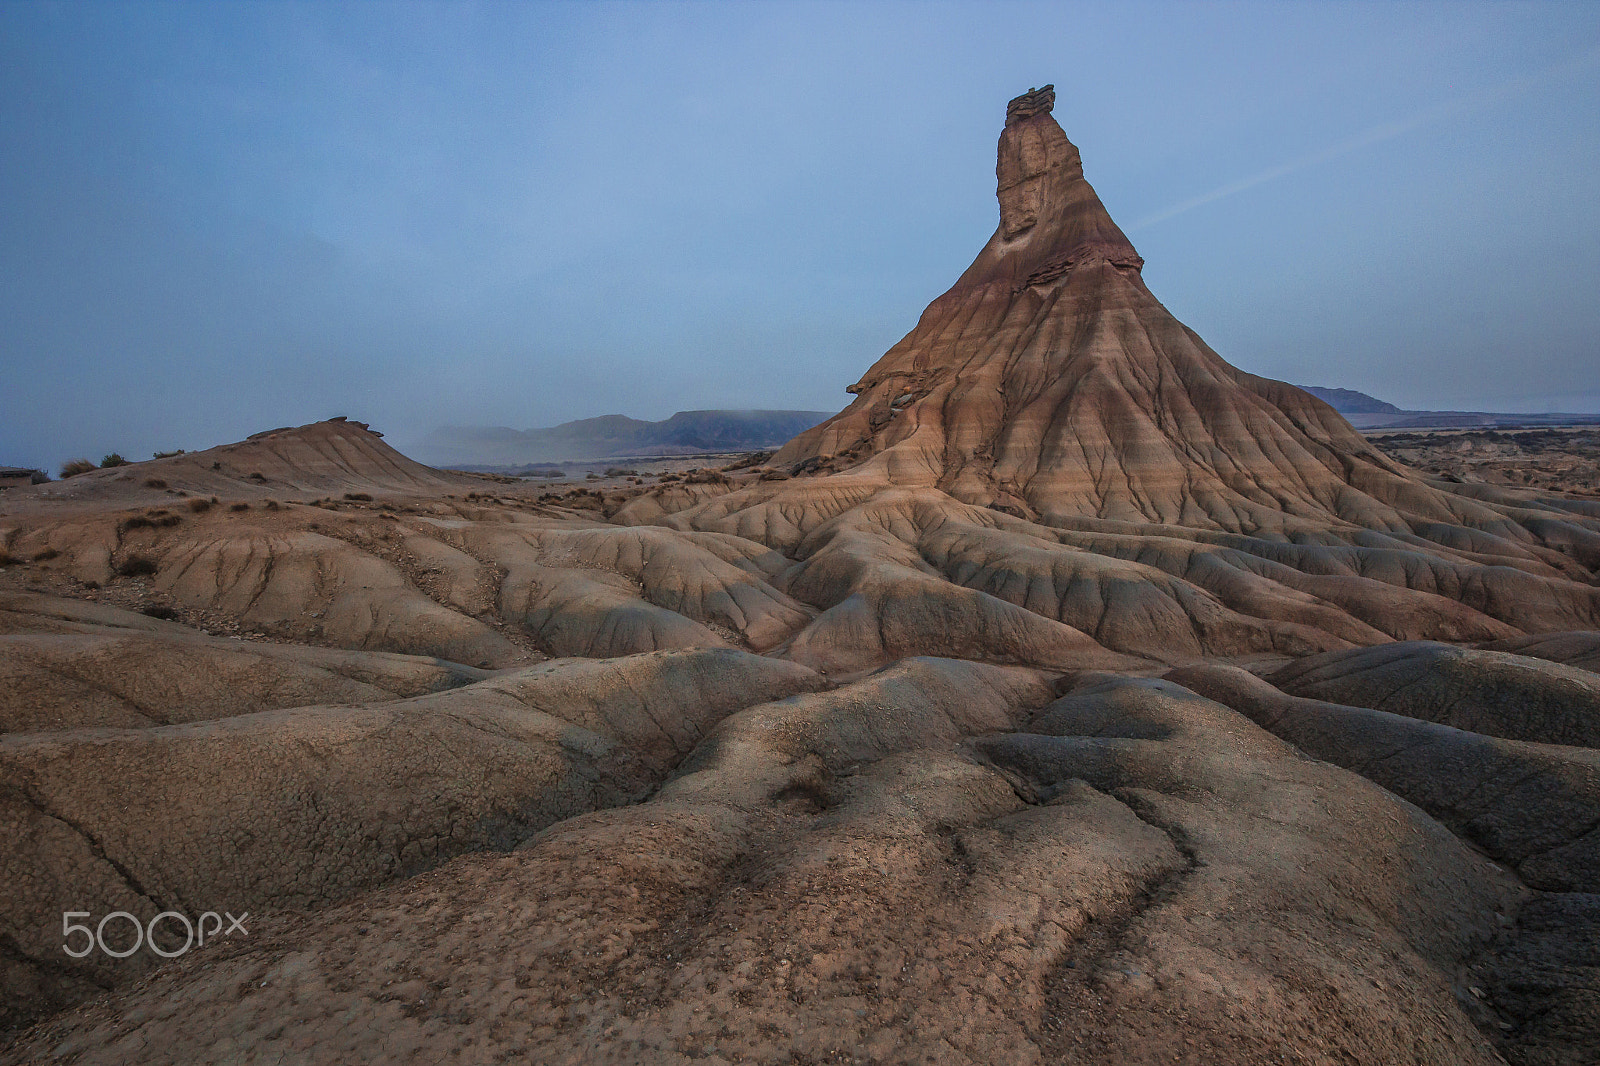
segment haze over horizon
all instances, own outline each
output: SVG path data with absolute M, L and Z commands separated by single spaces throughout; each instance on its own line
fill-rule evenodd
M 1405 408 L 1600 411 L 1600 284 L 1600 10 L 1583 6 L 981 5 L 10 5 L 0 8 L 0 312 L 7 385 L 0 411 L 0 462 L 54 467 L 69 456 L 205 447 L 275 426 L 346 414 L 372 423 L 403 448 L 445 423 L 533 427 L 610 413 L 657 420 L 688 408 L 841 408 L 847 386 L 914 325 L 923 307 L 959 274 L 995 227 L 993 150 L 1010 96 L 1053 81 L 1057 118 L 1083 152 L 1087 176 L 1143 255 L 1150 290 L 1234 365 L 1301 384 L 1358 389 Z

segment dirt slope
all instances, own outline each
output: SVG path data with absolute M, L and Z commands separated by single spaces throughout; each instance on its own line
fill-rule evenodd
M 0 964 L 6 1063 L 684 1063 L 1592 1063 L 1600 1060 L 1600 684 L 1600 513 L 1572 494 L 1428 480 L 1376 452 L 1321 400 L 1229 367 L 1145 289 L 1138 255 L 1093 194 L 1042 90 L 1011 102 L 997 166 L 1000 227 L 969 270 L 863 379 L 850 409 L 790 443 L 771 465 L 562 490 L 470 480 L 411 463 L 356 423 L 323 423 L 0 497 Z M 250 911 L 251 933 L 173 958 L 62 955 L 62 912 Z

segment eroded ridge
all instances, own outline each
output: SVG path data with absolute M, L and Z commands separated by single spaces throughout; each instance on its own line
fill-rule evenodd
M 996 158 L 1000 225 L 976 261 L 855 387 L 852 406 L 771 456 L 655 482 L 605 477 L 558 489 L 432 470 L 403 457 L 362 424 L 336 420 L 0 496 L 0 975 L 11 1062 L 1156 1062 L 1591 1063 L 1600 1059 L 1600 760 L 1600 508 L 1582 494 L 1427 479 L 1381 455 L 1320 400 L 1229 366 L 1148 293 L 1139 256 L 1090 188 L 1045 87 L 1012 101 Z M 62 913 L 117 911 L 144 923 L 162 911 L 250 911 L 252 933 L 173 958 L 62 954 Z

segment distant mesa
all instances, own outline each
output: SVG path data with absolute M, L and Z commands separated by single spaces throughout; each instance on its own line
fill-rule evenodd
M 681 455 L 776 448 L 801 432 L 828 418 L 831 412 L 784 410 L 702 410 L 678 412 L 664 421 L 640 420 L 617 414 L 566 422 L 554 427 L 522 431 L 501 427 L 445 427 L 434 432 L 417 448 L 418 455 L 436 464 L 450 467 L 508 465 L 571 460 Z
M 1314 386 L 1300 386 L 1303 390 L 1328 403 L 1342 414 L 1386 414 L 1401 415 L 1405 413 L 1399 408 L 1392 404 L 1355 390 Z
M 1302 386 L 1303 390 L 1330 404 L 1355 426 L 1361 430 L 1480 428 L 1519 426 L 1579 425 L 1600 423 L 1600 415 L 1564 413 L 1525 413 L 1406 410 L 1361 392 L 1350 389 Z

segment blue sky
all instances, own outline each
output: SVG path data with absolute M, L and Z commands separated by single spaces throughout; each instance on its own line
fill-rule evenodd
M 1059 121 L 1083 151 L 1087 175 L 1145 257 L 1153 292 L 1236 366 L 1296 382 L 1359 388 L 1407 407 L 1600 411 L 1600 4 L 714 4 L 6 3 L 0 15 L 0 465 L 208 445 L 339 413 L 368 420 L 402 446 L 442 424 L 542 425 L 615 411 L 649 419 L 696 407 L 840 408 L 844 391 L 964 269 L 995 227 L 994 145 L 1011 95 L 1053 81 Z

